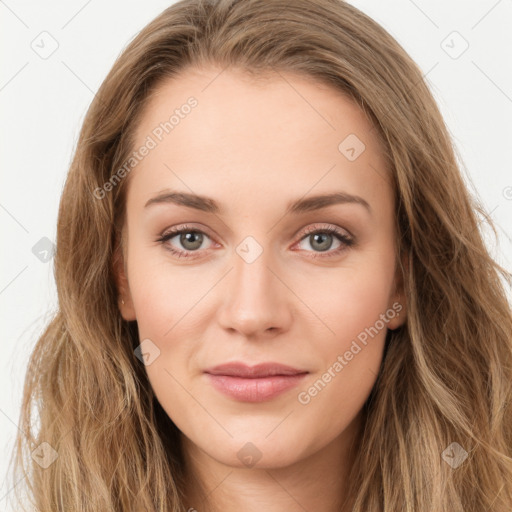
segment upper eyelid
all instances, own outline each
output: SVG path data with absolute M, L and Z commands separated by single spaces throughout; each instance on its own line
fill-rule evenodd
M 295 233 L 294 238 L 298 236 L 302 231 L 302 234 L 298 241 L 302 240 L 307 236 L 317 231 L 322 231 L 324 230 L 330 232 L 335 235 L 344 236 L 353 239 L 354 237 L 351 232 L 344 228 L 328 223 L 324 223 L 323 227 L 320 223 L 313 223 L 304 228 L 302 228 Z M 179 224 L 169 230 L 165 230 L 160 236 L 161 238 L 169 236 L 170 239 L 182 232 L 194 232 L 192 231 L 200 232 L 208 236 L 212 241 L 216 241 L 216 237 L 210 233 L 208 228 L 198 227 L 187 224 Z M 339 231 L 346 231 L 346 235 Z
M 326 231 L 331 232 L 335 234 L 345 235 L 339 231 L 345 231 L 348 237 L 353 238 L 352 233 L 345 228 L 342 228 L 333 224 L 327 224 L 328 225 L 322 227 L 315 224 L 309 226 L 303 230 L 303 235 L 305 236 L 309 234 L 313 233 L 317 231 Z

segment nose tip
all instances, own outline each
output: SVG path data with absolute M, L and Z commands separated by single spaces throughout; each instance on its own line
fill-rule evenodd
M 218 313 L 219 322 L 223 328 L 237 331 L 247 337 L 253 337 L 264 334 L 274 334 L 286 327 L 290 321 L 290 315 L 288 306 L 286 288 L 276 276 L 268 264 L 268 260 L 263 253 L 250 263 L 238 256 L 234 264 L 234 269 L 226 278 L 224 298 Z

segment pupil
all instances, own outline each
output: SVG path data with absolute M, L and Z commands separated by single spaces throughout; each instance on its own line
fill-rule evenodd
M 321 251 L 324 251 L 329 249 L 331 244 L 329 239 L 333 237 L 331 236 L 333 235 L 327 234 L 318 233 L 313 235 L 315 243 L 317 240 L 317 238 L 320 238 L 320 247 L 317 248 Z M 326 243 L 326 238 L 329 243 Z M 322 241 L 322 237 L 323 239 L 323 244 Z
M 200 247 L 202 242 L 202 235 L 197 232 L 189 232 L 181 235 L 180 241 L 184 247 L 191 250 L 196 249 Z M 187 244 L 192 244 L 192 246 L 188 246 Z

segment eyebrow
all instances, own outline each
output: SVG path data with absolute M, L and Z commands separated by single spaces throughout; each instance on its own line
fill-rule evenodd
M 367 201 L 361 197 L 343 192 L 334 192 L 334 193 L 312 196 L 308 198 L 296 200 L 287 205 L 286 214 L 298 214 L 318 210 L 336 204 L 358 204 L 362 206 L 371 214 L 372 212 L 371 207 Z M 188 207 L 209 213 L 216 214 L 222 213 L 222 209 L 215 200 L 207 197 L 189 193 L 170 191 L 166 191 L 148 200 L 145 205 L 145 208 L 157 204 L 174 204 Z

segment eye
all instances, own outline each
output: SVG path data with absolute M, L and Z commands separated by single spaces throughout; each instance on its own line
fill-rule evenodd
M 328 225 L 320 227 L 315 225 L 306 230 L 302 237 L 296 245 L 299 245 L 305 241 L 307 241 L 313 249 L 314 254 L 308 256 L 313 258 L 320 257 L 329 257 L 338 255 L 343 251 L 354 245 L 355 240 L 337 227 Z M 185 225 L 181 225 L 167 231 L 156 240 L 164 245 L 166 249 L 179 258 L 194 258 L 200 256 L 200 249 L 207 250 L 203 245 L 206 239 L 211 239 L 203 230 Z M 332 248 L 333 241 L 337 241 L 339 245 L 333 250 L 328 250 Z M 177 247 L 171 242 L 174 238 L 181 247 Z
M 165 245 L 168 250 L 179 258 L 183 257 L 188 258 L 195 257 L 195 255 L 190 253 L 198 252 L 198 250 L 202 248 L 205 238 L 211 238 L 201 230 L 184 225 L 172 228 L 172 229 L 159 237 L 157 241 Z M 177 241 L 183 249 L 177 248 L 170 243 L 173 238 L 177 238 Z
M 299 246 L 303 242 L 307 242 L 316 254 L 313 254 L 309 257 L 329 257 L 338 255 L 349 247 L 353 246 L 355 242 L 354 239 L 338 228 L 334 226 L 329 226 L 319 227 L 315 225 L 307 229 L 304 235 L 299 242 Z M 328 251 L 332 248 L 333 241 L 337 241 L 339 245 L 334 250 Z

